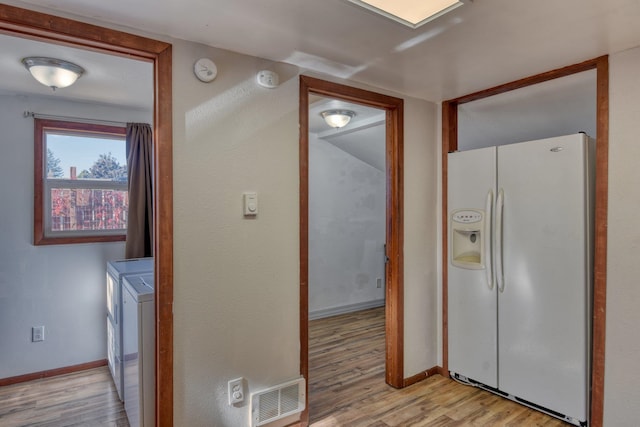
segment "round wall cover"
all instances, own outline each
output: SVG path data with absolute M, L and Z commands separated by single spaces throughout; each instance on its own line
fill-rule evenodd
M 200 81 L 205 82 L 210 82 L 214 80 L 217 75 L 217 68 L 214 62 L 207 58 L 200 58 L 194 65 L 194 72 L 196 76 Z
M 276 72 L 269 70 L 260 70 L 257 75 L 257 83 L 263 87 L 272 89 L 278 87 L 279 83 L 279 76 Z

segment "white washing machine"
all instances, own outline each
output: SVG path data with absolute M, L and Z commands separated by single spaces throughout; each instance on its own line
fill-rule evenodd
M 155 324 L 154 301 L 154 282 L 153 273 L 140 275 L 130 275 L 125 277 L 123 281 L 123 322 L 123 368 L 124 375 L 123 382 L 125 410 L 131 427 L 155 427 Z
M 122 363 L 123 359 L 122 332 L 122 285 L 124 277 L 134 274 L 153 273 L 154 263 L 152 256 L 147 258 L 143 258 L 109 261 L 107 264 L 106 284 L 107 300 L 107 354 L 109 368 L 120 399 L 124 401 L 125 397 L 122 385 L 123 377 Z

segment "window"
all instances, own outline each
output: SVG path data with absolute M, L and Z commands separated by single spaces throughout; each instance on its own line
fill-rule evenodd
M 120 241 L 126 238 L 128 199 L 125 128 L 121 127 L 40 119 L 35 119 L 35 152 L 34 245 Z

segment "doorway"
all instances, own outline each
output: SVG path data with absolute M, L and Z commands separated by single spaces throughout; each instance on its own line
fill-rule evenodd
M 385 351 L 384 309 L 385 301 L 385 231 L 386 227 L 385 114 L 383 110 L 335 99 L 311 95 L 309 107 L 309 247 L 308 253 L 309 273 L 309 385 L 310 423 L 315 423 L 333 416 L 337 410 L 333 402 L 340 400 L 340 406 L 350 406 L 362 396 L 356 391 L 364 385 L 374 383 L 384 387 Z
M 153 108 L 154 126 L 154 196 L 156 203 L 154 211 L 154 229 L 156 325 L 156 418 L 159 426 L 171 426 L 173 418 L 173 353 L 172 312 L 173 290 L 172 167 L 172 108 L 171 45 L 166 43 L 80 22 L 6 5 L 0 5 L 0 32 L 15 36 L 92 50 L 109 54 L 134 58 L 152 63 L 154 76 L 154 104 Z
M 309 319 L 314 320 L 371 308 L 384 306 L 385 220 L 386 207 L 385 140 L 385 115 L 383 110 L 330 98 L 311 96 L 309 109 Z M 335 128 L 328 124 L 322 114 L 345 114 L 339 117 L 352 117 L 347 124 Z
M 386 208 L 385 233 L 387 262 L 384 281 L 385 285 L 385 381 L 390 385 L 397 388 L 403 387 L 403 332 L 403 251 L 402 229 L 403 207 L 402 203 L 403 125 L 403 100 L 380 94 L 306 76 L 300 76 L 299 112 L 300 116 L 300 327 L 301 349 L 300 369 L 308 384 L 309 374 L 309 130 L 309 96 L 321 96 L 383 110 L 385 117 L 385 154 Z M 303 425 L 309 425 L 308 401 L 302 416 Z

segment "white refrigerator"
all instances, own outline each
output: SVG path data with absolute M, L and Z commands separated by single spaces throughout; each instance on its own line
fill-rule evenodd
M 584 134 L 566 136 L 452 153 L 448 154 L 448 247 L 448 354 L 449 370 L 454 378 L 460 378 L 578 425 L 586 423 L 588 418 L 590 379 L 590 360 L 594 159 L 595 142 Z

